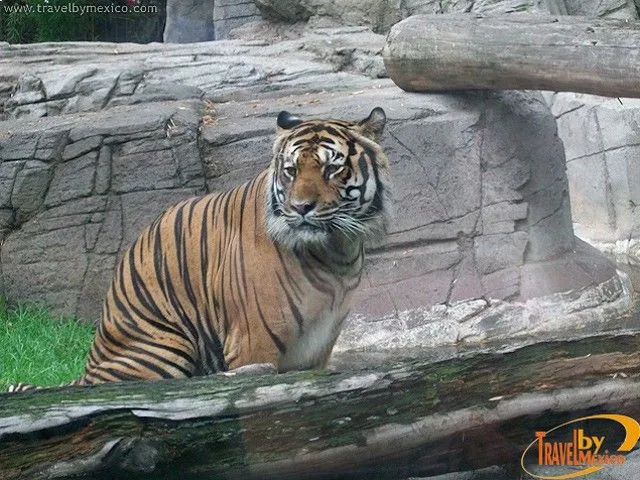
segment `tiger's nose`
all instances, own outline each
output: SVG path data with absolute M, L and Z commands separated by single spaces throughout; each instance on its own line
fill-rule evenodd
M 308 213 L 315 209 L 317 203 L 310 201 L 303 201 L 297 202 L 293 201 L 295 202 L 291 202 L 291 208 L 296 212 L 302 216 L 304 216 Z

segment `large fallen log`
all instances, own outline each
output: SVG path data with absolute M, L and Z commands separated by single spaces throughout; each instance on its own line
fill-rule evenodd
M 448 14 L 444 15 L 419 15 L 408 18 L 393 26 L 383 52 L 384 61 L 388 74 L 399 87 L 408 91 L 443 91 L 467 89 L 530 89 L 579 92 L 616 97 L 640 97 L 640 23 L 621 20 L 588 19 L 583 17 L 562 16 L 510 15 L 493 17 Z
M 482 354 L 433 364 L 420 360 L 339 373 L 307 372 L 257 377 L 214 377 L 186 380 L 76 387 L 0 395 L 0 477 L 4 479 L 115 478 L 238 479 L 402 478 L 411 475 L 429 475 L 501 464 L 518 465 L 519 456 L 534 437 L 534 430 L 547 430 L 566 420 L 589 413 L 610 412 L 640 417 L 640 336 L 622 336 L 535 345 L 504 354 Z

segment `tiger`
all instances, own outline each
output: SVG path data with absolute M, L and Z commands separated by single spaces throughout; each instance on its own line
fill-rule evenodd
M 391 217 L 389 161 L 379 143 L 387 120 L 383 108 L 375 107 L 363 121 L 302 119 L 284 110 L 278 116 L 272 160 L 267 168 L 249 181 L 225 193 L 212 193 L 185 200 L 165 210 L 133 243 L 119 261 L 103 305 L 102 314 L 83 375 L 71 384 L 84 385 L 121 381 L 184 378 L 236 371 L 251 365 L 272 365 L 277 372 L 325 367 L 349 310 L 363 271 L 365 248 L 383 243 Z M 12 386 L 12 391 L 28 390 L 30 385 Z

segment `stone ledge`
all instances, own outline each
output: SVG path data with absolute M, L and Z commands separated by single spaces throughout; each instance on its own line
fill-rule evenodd
M 449 305 L 428 306 L 402 311 L 375 319 L 367 318 L 363 315 L 355 315 L 349 318 L 335 346 L 334 357 L 338 359 L 359 352 L 373 353 L 394 352 L 403 358 L 410 352 L 444 348 L 436 357 L 440 359 L 458 355 L 465 348 L 481 348 L 489 342 L 493 345 L 508 341 L 508 349 L 543 341 L 577 338 L 604 333 L 624 331 L 638 328 L 638 319 L 633 316 L 640 308 L 640 296 L 635 294 L 629 276 L 618 270 L 617 275 L 598 284 L 521 301 L 507 301 L 491 299 L 480 299 L 460 301 Z

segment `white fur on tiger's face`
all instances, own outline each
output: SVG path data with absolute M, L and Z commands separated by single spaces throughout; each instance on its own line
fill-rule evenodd
M 332 233 L 341 232 L 345 237 L 364 241 L 369 245 L 380 243 L 385 234 L 389 215 L 389 199 L 388 160 L 377 142 L 382 134 L 386 120 L 385 112 L 379 107 L 372 110 L 369 116 L 360 122 L 350 122 L 334 120 L 313 120 L 303 121 L 283 111 L 278 117 L 278 136 L 274 145 L 274 156 L 270 168 L 272 179 L 271 188 L 267 200 L 267 229 L 274 240 L 290 247 L 316 246 L 328 242 Z

